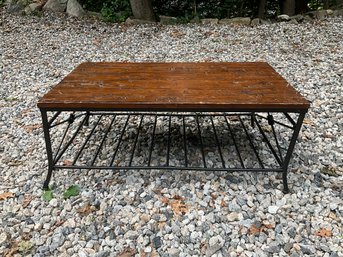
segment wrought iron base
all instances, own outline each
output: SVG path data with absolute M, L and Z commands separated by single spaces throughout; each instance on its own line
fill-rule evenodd
M 81 112 L 51 111 L 41 110 L 48 160 L 48 174 L 42 189 L 47 189 L 53 172 L 58 169 L 106 169 L 115 170 L 140 169 L 234 171 L 281 172 L 283 180 L 284 193 L 288 193 L 287 174 L 288 165 L 302 124 L 305 113 L 170 113 L 132 112 Z

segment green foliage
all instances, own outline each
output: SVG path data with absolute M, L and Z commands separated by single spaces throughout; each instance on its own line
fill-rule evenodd
M 77 196 L 80 192 L 80 188 L 77 186 L 75 185 L 73 185 L 69 187 L 63 194 L 63 195 L 65 199 L 69 198 L 73 196 Z
M 308 4 L 309 8 L 312 10 L 314 10 L 323 9 L 325 0 L 310 0 Z M 336 1 L 332 0 L 330 1 L 328 1 L 328 5 L 332 5 L 336 4 Z
M 52 190 L 47 190 L 46 192 L 45 190 L 42 196 L 43 200 L 48 202 L 54 198 L 53 195 L 53 194 Z
M 153 9 L 156 15 L 164 15 L 176 17 L 180 23 L 188 22 L 195 17 L 204 18 L 219 18 L 246 17 L 256 17 L 258 12 L 259 0 L 175 0 L 171 1 L 161 0 L 152 0 Z M 129 0 L 80 0 L 81 4 L 88 10 L 91 11 L 100 12 L 106 21 L 112 21 L 119 22 L 124 21 L 128 16 L 132 15 Z M 325 8 L 325 6 L 332 6 L 336 4 L 338 0 L 302 0 L 305 1 L 305 8 L 303 8 L 298 12 L 306 12 L 306 3 L 308 3 L 308 10 L 315 10 Z M 272 18 L 280 13 L 280 0 L 268 0 L 266 3 L 266 18 Z M 295 3 L 301 3 L 301 1 L 295 0 Z
M 153 0 L 153 4 L 154 10 L 157 15 L 165 15 L 179 17 L 183 17 L 189 20 L 196 16 L 200 18 L 222 18 L 243 16 L 246 17 L 251 17 L 256 16 L 258 9 L 259 0 L 176 0 L 172 1 L 158 0 Z M 278 0 L 272 1 L 267 1 L 268 14 L 272 15 L 273 13 L 275 16 L 276 11 L 279 7 Z
M 83 0 L 79 2 L 88 10 L 91 11 L 99 12 L 103 15 L 104 20 L 112 22 L 120 22 L 125 21 L 127 17 L 131 16 L 131 10 L 129 0 L 107 0 L 103 1 L 97 0 Z
M 26 254 L 28 254 L 33 247 L 34 247 L 34 243 L 30 241 L 21 241 L 20 243 L 19 241 L 18 248 L 19 252 Z

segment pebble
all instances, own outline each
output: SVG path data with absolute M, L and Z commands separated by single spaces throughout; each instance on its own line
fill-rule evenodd
M 241 220 L 243 219 L 243 215 L 240 213 L 235 212 L 231 212 L 231 213 L 227 215 L 227 218 L 229 222 L 231 222 Z
M 151 253 L 152 251 L 152 250 L 151 246 L 149 246 L 145 248 L 144 251 L 146 253 Z
M 7 236 L 8 237 L 6 233 L 4 232 L 0 234 L 0 246 L 4 244 L 7 240 Z
M 271 214 L 276 214 L 279 208 L 278 206 L 269 206 L 268 208 L 268 212 Z
M 58 200 L 56 199 L 51 199 L 49 203 L 52 207 L 57 207 L 58 203 Z
M 168 250 L 168 254 L 171 256 L 169 257 L 179 257 L 180 255 L 180 250 L 176 248 L 171 248 Z
M 343 136 L 340 122 L 343 118 L 341 91 L 343 47 L 338 47 L 342 37 L 343 17 L 329 18 L 323 21 L 292 24 L 286 22 L 263 24 L 257 27 L 241 27 L 211 24 L 195 24 L 164 26 L 151 25 L 126 26 L 93 20 L 73 19 L 45 12 L 40 17 L 5 14 L 4 8 L 0 8 L 1 43 L 0 132 L 0 170 L 3 181 L 0 186 L 0 194 L 9 191 L 14 193 L 15 197 L 0 201 L 0 253 L 5 250 L 10 239 L 20 239 L 24 232 L 28 233 L 35 245 L 29 254 L 33 256 L 117 256 L 126 248 L 134 249 L 137 254 L 179 256 L 250 256 L 289 255 L 294 257 L 306 255 L 331 257 L 343 256 L 339 234 L 343 210 L 342 184 Z M 42 200 L 42 182 L 47 172 L 47 164 L 40 112 L 36 105 L 39 98 L 83 61 L 148 62 L 228 62 L 266 61 L 303 95 L 311 102 L 290 166 L 288 177 L 291 193 L 286 195 L 282 193 L 282 177 L 273 173 L 264 174 L 191 171 L 139 171 L 59 170 L 54 172 L 51 185 L 55 197 L 48 203 Z M 203 132 L 207 164 L 220 166 L 217 149 L 213 149 L 213 134 L 210 121 L 209 125 Z M 224 129 L 216 131 L 223 140 L 222 151 L 226 160 L 230 159 L 226 151 L 235 149 L 225 136 L 229 133 L 223 120 L 214 118 L 215 125 Z M 137 144 L 137 161 L 147 161 L 147 150 L 152 140 L 141 131 Z M 163 132 L 169 126 L 161 121 L 157 125 L 159 142 L 151 159 L 156 164 L 164 160 L 153 156 L 163 151 L 166 138 Z M 129 151 L 135 140 L 136 130 L 130 127 L 117 159 L 125 161 L 124 149 Z M 80 186 L 81 194 L 63 200 L 63 190 L 74 184 Z M 95 121 L 91 119 L 90 124 L 72 144 L 74 150 L 83 143 Z M 183 162 L 183 151 L 171 148 L 171 164 Z M 319 237 L 314 234 L 321 228 L 331 228 L 332 237 Z M 175 119 L 171 142 L 176 140 L 182 124 Z M 103 162 L 112 156 L 114 144 L 100 154 Z M 323 173 L 330 166 L 340 174 L 336 178 Z M 186 134 L 196 139 L 196 126 L 188 126 Z M 281 142 L 289 139 L 287 131 L 278 127 Z M 268 152 L 261 154 L 267 165 L 275 160 Z M 89 213 L 82 214 L 79 209 L 90 203 L 92 207 Z M 115 124 L 119 130 L 124 124 L 126 119 L 118 117 Z M 246 135 L 239 132 L 233 118 L 232 128 L 239 138 Z M 65 129 L 56 126 L 54 133 L 61 138 Z M 196 159 L 202 160 L 201 152 L 188 152 Z M 253 225 L 262 230 L 256 234 L 250 234 Z M 248 166 L 254 163 L 253 159 L 243 157 Z M 32 202 L 23 208 L 24 197 Z M 93 149 L 87 145 L 85 151 L 96 151 L 97 143 Z M 181 214 L 176 211 L 179 206 L 186 208 Z M 101 133 L 97 133 L 95 140 L 101 141 Z M 79 157 L 88 162 L 87 153 Z M 108 137 L 114 137 L 116 133 L 109 133 Z M 76 128 L 76 122 L 70 126 Z
M 162 245 L 161 237 L 159 236 L 155 237 L 153 240 L 153 244 L 155 249 L 159 249 Z
M 223 246 L 225 242 L 225 241 L 222 237 L 218 235 L 218 236 L 211 237 L 209 240 L 208 246 L 206 250 L 206 256 L 211 256 L 221 249 Z

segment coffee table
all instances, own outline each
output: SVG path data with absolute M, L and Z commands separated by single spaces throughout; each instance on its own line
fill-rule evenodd
M 58 169 L 105 169 L 116 170 L 139 169 L 235 171 L 282 172 L 284 192 L 288 193 L 287 173 L 290 160 L 305 115 L 310 105 L 308 101 L 302 96 L 268 64 L 263 62 L 239 63 L 141 63 L 87 62 L 81 64 L 39 100 L 38 105 L 41 112 L 48 160 L 48 173 L 43 189 L 47 189 L 53 172 Z

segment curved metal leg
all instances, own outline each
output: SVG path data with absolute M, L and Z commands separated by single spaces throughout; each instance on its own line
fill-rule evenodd
M 49 167 L 47 176 L 45 181 L 44 182 L 43 189 L 44 191 L 49 190 L 49 185 L 52 174 L 52 168 Z
M 43 110 L 41 110 L 42 120 L 43 124 L 43 128 L 45 140 L 47 154 L 48 160 L 48 172 L 47 177 L 45 181 L 43 186 L 43 190 L 48 190 L 49 188 L 49 183 L 52 175 L 53 165 L 53 161 L 52 152 L 50 135 L 49 130 L 49 124 L 47 116 L 47 112 Z
M 288 167 L 294 148 L 297 138 L 299 134 L 300 129 L 302 125 L 305 114 L 306 113 L 300 113 L 294 127 L 294 131 L 291 139 L 288 148 L 284 162 L 283 170 L 283 182 L 284 188 L 283 192 L 285 193 L 289 193 L 289 190 L 287 182 L 287 173 Z

